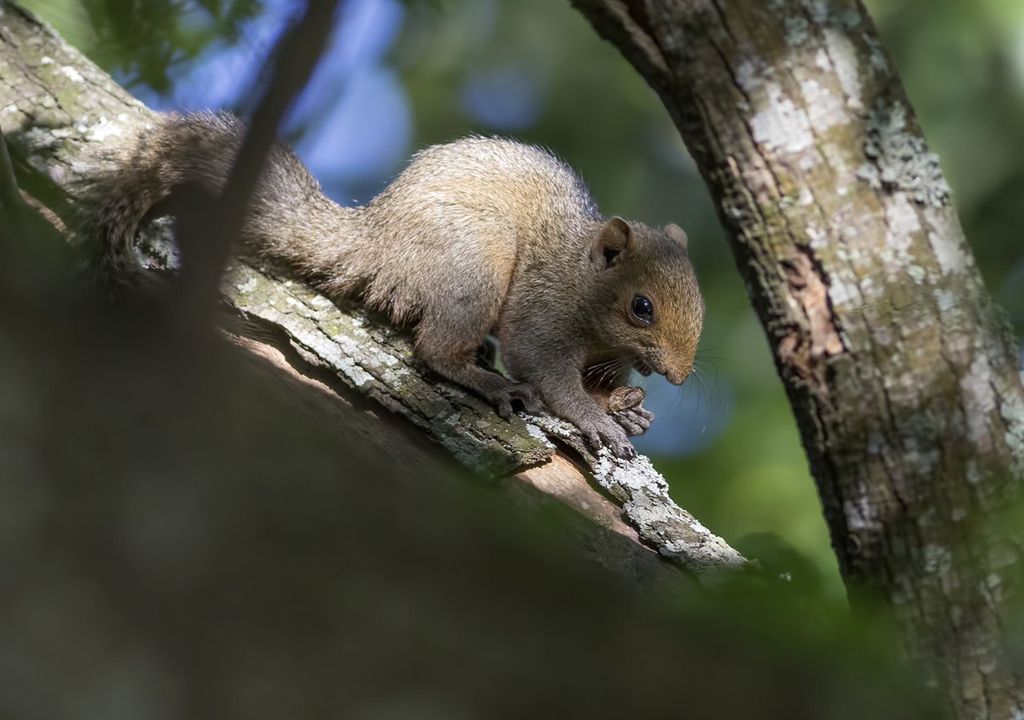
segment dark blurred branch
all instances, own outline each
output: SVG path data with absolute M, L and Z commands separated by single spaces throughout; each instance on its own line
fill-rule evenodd
M 0 134 L 0 260 L 6 255 L 10 246 L 16 241 L 13 235 L 15 218 L 20 208 L 21 198 L 7 146 L 1 131 Z
M 249 121 L 247 132 L 219 199 L 208 214 L 186 225 L 181 235 L 183 250 L 181 285 L 185 294 L 182 305 L 188 323 L 201 323 L 213 316 L 221 278 L 233 246 L 240 234 L 250 200 L 258 183 L 268 155 L 276 140 L 279 125 L 289 106 L 306 84 L 313 71 L 330 35 L 340 0 L 309 0 L 302 17 L 282 37 L 270 59 L 269 80 Z
M 21 198 L 7 146 L 2 131 L 0 131 L 0 220 L 9 222 L 20 208 L 22 203 Z M 6 233 L 6 228 L 0 227 L 0 233 Z
M 0 129 L 0 297 L 9 303 L 30 300 L 38 307 L 58 308 L 69 289 L 70 251 L 61 231 L 63 227 L 58 218 L 30 196 L 22 194 L 4 135 Z
M 406 334 L 349 306 L 337 306 L 302 285 L 239 262 L 221 287 L 226 298 L 247 322 L 249 341 L 286 360 L 292 375 L 317 379 L 316 391 L 360 401 L 369 413 L 387 415 L 398 424 L 409 423 L 417 432 L 439 444 L 462 465 L 478 473 L 537 490 L 575 509 L 589 524 L 610 531 L 608 536 L 626 540 L 632 549 L 630 567 L 642 567 L 656 553 L 693 572 L 744 566 L 744 558 L 670 499 L 666 482 L 643 457 L 627 462 L 590 454 L 576 429 L 550 418 L 515 417 L 511 423 L 500 419 L 486 403 L 459 388 L 437 379 L 415 360 Z M 136 132 L 152 119 L 152 114 L 94 65 L 23 11 L 4 4 L 6 11 L 0 45 L 0 122 L 11 142 L 15 162 L 37 177 L 46 177 L 73 207 L 77 184 L 110 161 L 105 141 L 113 135 Z M 616 542 L 586 542 L 586 552 L 604 562 Z M 309 383 L 294 384 L 296 393 L 311 392 Z M 352 429 L 339 421 L 337 432 L 351 435 Z

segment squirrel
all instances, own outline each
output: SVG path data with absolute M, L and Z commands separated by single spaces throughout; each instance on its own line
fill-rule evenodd
M 353 296 L 398 324 L 414 325 L 416 354 L 431 370 L 489 400 L 502 418 L 511 419 L 514 404 L 534 414 L 543 408 L 576 425 L 595 450 L 605 443 L 618 458 L 635 454 L 627 435 L 644 432 L 654 417 L 639 405 L 619 413 L 602 405 L 596 396 L 626 385 L 632 368 L 645 375 L 656 371 L 678 385 L 691 373 L 705 308 L 687 251 L 687 235 L 674 223 L 659 229 L 618 217 L 603 218 L 580 175 L 548 150 L 507 139 L 473 136 L 421 150 L 385 189 L 363 207 L 343 207 L 329 199 L 297 156 L 282 143 L 273 147 L 248 209 L 239 254 L 283 265 L 330 299 Z M 245 133 L 244 123 L 230 114 L 216 113 L 160 114 L 151 127 L 116 148 L 117 170 L 93 179 L 90 234 L 98 241 L 97 258 L 109 272 L 129 272 L 135 240 L 143 221 L 186 189 L 216 196 L 226 180 Z M 476 363 L 477 350 L 489 335 L 497 338 L 509 378 Z

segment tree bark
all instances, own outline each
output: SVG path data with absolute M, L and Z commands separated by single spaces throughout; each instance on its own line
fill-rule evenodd
M 733 0 L 572 0 L 600 33 L 615 44 L 660 95 L 712 192 L 752 303 L 763 325 L 799 425 L 844 578 L 853 597 L 864 588 L 883 599 L 900 625 L 912 657 L 925 659 L 960 718 L 1012 718 L 1024 713 L 1024 685 L 1006 656 L 1000 622 L 1021 560 L 1019 538 L 993 519 L 1017 499 L 1024 470 L 1024 394 L 1011 332 L 990 300 L 966 242 L 936 156 L 928 150 L 894 68 L 864 7 L 855 0 L 771 0 L 762 4 Z
M 668 497 L 668 485 L 644 456 L 625 462 L 605 453 L 592 454 L 575 428 L 554 418 L 522 415 L 507 423 L 477 397 L 432 375 L 413 355 L 408 334 L 386 325 L 352 305 L 338 306 L 300 284 L 275 275 L 272 270 L 235 262 L 221 290 L 250 336 L 235 341 L 278 369 L 282 380 L 319 407 L 346 403 L 388 411 L 441 447 L 460 464 L 481 476 L 513 479 L 530 498 L 540 493 L 567 505 L 602 531 L 584 538 L 585 550 L 599 562 L 643 579 L 660 575 L 650 564 L 659 556 L 699 576 L 703 571 L 744 566 L 747 560 Z M 110 137 L 137 130 L 151 120 L 153 114 L 92 63 L 23 10 L 0 0 L 0 127 L 8 139 L 19 178 L 32 194 L 69 219 L 74 218 L 77 185 L 110 159 L 104 154 Z M 141 249 L 145 265 L 164 270 L 175 254 L 160 231 L 147 235 Z M 348 414 L 337 423 L 339 432 L 350 433 Z

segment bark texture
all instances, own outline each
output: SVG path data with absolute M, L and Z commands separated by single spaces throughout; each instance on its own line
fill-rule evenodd
M 380 409 L 392 411 L 446 450 L 462 465 L 484 476 L 514 478 L 532 493 L 541 493 L 565 503 L 608 533 L 591 536 L 585 542 L 597 560 L 641 577 L 657 576 L 647 559 L 657 559 L 651 549 L 678 566 L 697 572 L 746 564 L 743 557 L 670 499 L 666 482 L 643 456 L 629 462 L 614 458 L 606 451 L 593 456 L 574 427 L 549 417 L 520 416 L 507 423 L 476 397 L 434 377 L 414 359 L 408 335 L 364 314 L 356 306 L 339 307 L 300 284 L 277 276 L 271 270 L 238 263 L 231 269 L 223 287 L 226 299 L 253 336 L 237 340 L 243 347 L 278 366 L 298 393 L 311 393 L 317 405 L 355 397 Z M 23 10 L 0 1 L 0 120 L 23 184 L 51 207 L 71 218 L 75 212 L 75 184 L 105 163 L 104 141 L 145 125 L 153 114 L 107 75 Z M 140 261 L 157 269 L 173 263 L 174 251 L 157 231 L 142 245 Z M 338 422 L 338 432 L 349 432 L 345 422 Z M 633 549 L 624 551 L 622 539 Z
M 598 31 L 618 47 L 663 99 L 713 194 L 750 297 L 763 325 L 799 425 L 844 577 L 853 595 L 865 587 L 890 605 L 913 657 L 926 659 L 960 718 L 1019 718 L 1024 711 L 1024 686 L 1003 645 L 1001 617 L 1019 569 L 1021 545 L 995 518 L 1017 500 L 1024 466 L 1024 393 L 1011 333 L 986 292 L 961 229 L 937 156 L 929 151 L 894 68 L 865 9 L 855 0 L 572 0 Z

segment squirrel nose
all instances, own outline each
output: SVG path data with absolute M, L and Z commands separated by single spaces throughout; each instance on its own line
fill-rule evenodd
M 681 385 L 685 382 L 692 372 L 693 368 L 692 363 L 685 363 L 682 367 L 678 366 L 673 367 L 669 366 L 665 367 L 662 373 L 669 382 L 675 385 Z

